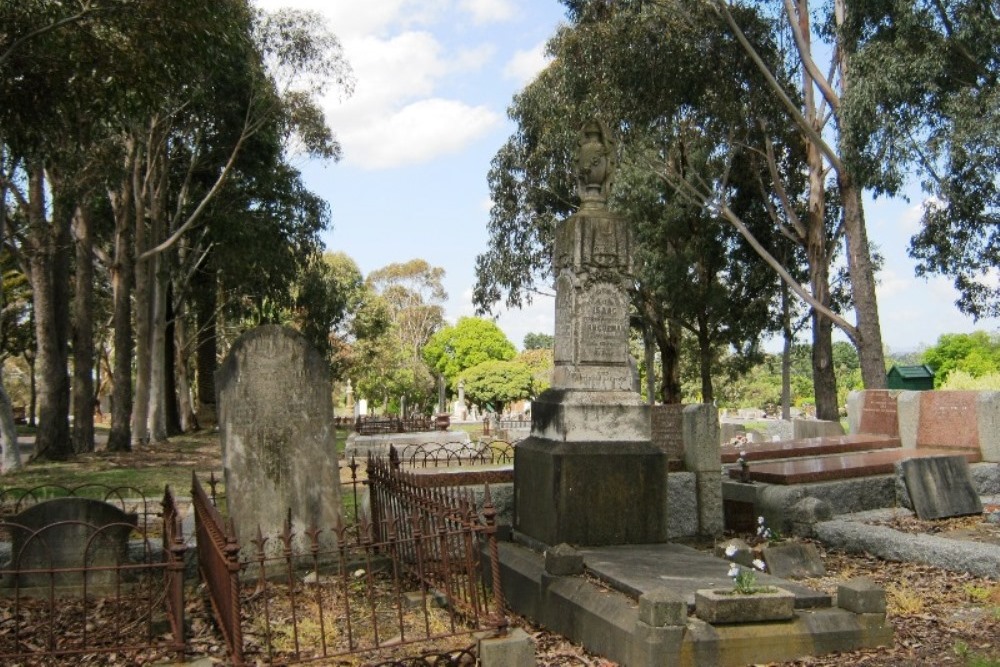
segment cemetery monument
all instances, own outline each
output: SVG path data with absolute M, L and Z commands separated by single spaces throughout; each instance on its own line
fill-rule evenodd
M 577 172 L 581 209 L 557 226 L 553 262 L 556 281 L 553 385 L 532 402 L 532 435 L 515 448 L 515 530 L 522 536 L 549 546 L 564 543 L 594 545 L 665 542 L 667 538 L 667 454 L 650 442 L 650 411 L 635 389 L 628 348 L 629 306 L 626 288 L 631 276 L 631 233 L 626 221 L 606 208 L 614 169 L 614 149 L 606 128 L 592 121 L 582 129 Z

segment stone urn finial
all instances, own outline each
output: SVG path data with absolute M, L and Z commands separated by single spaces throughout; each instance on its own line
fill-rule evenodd
M 614 150 L 608 131 L 601 123 L 591 119 L 582 126 L 579 147 L 577 172 L 579 195 L 584 205 L 602 204 L 606 202 L 609 194 L 614 167 Z

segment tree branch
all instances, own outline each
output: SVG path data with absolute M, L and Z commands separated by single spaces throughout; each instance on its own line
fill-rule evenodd
M 843 170 L 843 165 L 836 153 L 815 129 L 811 125 L 794 102 L 783 89 L 738 25 L 730 12 L 725 0 L 712 0 L 714 8 L 723 16 L 746 53 L 752 60 L 764 77 L 769 86 L 789 113 L 798 127 L 808 140 L 814 143 L 827 158 L 838 172 Z
M 793 0 L 784 0 L 785 11 L 796 45 L 800 60 L 811 78 L 815 83 L 822 93 L 824 98 L 834 112 L 838 112 L 840 107 L 840 98 L 833 89 L 828 79 L 822 75 L 811 54 L 811 49 L 801 26 L 795 16 L 801 16 L 800 9 L 793 4 Z
M 36 29 L 26 34 L 15 40 L 11 44 L 0 56 L 0 67 L 4 64 L 22 44 L 32 39 L 41 35 L 58 29 L 66 25 L 80 21 L 99 10 L 86 3 L 79 13 L 61 19 L 51 24 Z
M 765 262 L 774 269 L 789 288 L 811 307 L 831 321 L 853 339 L 858 335 L 857 329 L 842 317 L 821 303 L 795 280 L 787 270 L 756 238 L 737 214 L 724 203 L 720 203 L 716 208 L 716 212 L 730 222 Z M 682 179 L 675 182 L 663 173 L 662 178 L 677 193 L 699 206 L 707 206 L 711 199 L 688 182 Z

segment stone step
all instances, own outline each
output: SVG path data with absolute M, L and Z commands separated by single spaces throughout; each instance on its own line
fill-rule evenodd
M 898 437 L 874 434 L 856 434 L 840 436 L 830 436 L 773 442 L 745 443 L 738 445 L 724 444 L 721 448 L 722 463 L 735 463 L 742 452 L 747 461 L 754 461 L 817 456 L 831 454 L 842 454 L 901 447 L 901 443 Z
M 964 455 L 969 464 L 981 461 L 981 453 L 977 450 L 967 450 L 951 448 L 930 448 L 902 449 L 896 448 L 856 453 L 767 461 L 751 465 L 747 473 L 750 481 L 782 485 L 827 481 L 893 473 L 897 462 L 909 458 L 957 455 Z M 737 467 L 730 467 L 728 471 L 730 479 L 739 479 L 742 471 Z

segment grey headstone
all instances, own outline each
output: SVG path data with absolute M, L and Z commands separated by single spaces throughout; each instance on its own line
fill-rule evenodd
M 32 506 L 9 519 L 12 537 L 11 568 L 22 570 L 36 569 L 40 570 L 91 567 L 114 567 L 127 564 L 129 536 L 137 525 L 137 516 L 106 502 L 87 498 L 69 497 L 45 501 Z M 61 572 L 50 576 L 48 572 L 21 573 L 16 579 L 20 588 L 48 587 L 51 583 L 57 587 L 80 586 L 85 583 L 82 572 Z M 87 586 L 113 586 L 123 573 L 112 569 L 89 571 L 86 577 Z M 15 579 L 11 578 L 6 583 L 13 586 Z
M 228 508 L 245 555 L 253 550 L 250 540 L 256 538 L 258 527 L 264 536 L 275 536 L 267 541 L 268 553 L 279 551 L 282 542 L 276 537 L 283 529 L 289 513 L 297 547 L 308 547 L 307 529 L 319 528 L 321 547 L 335 544 L 334 528 L 340 511 L 339 476 L 335 446 L 329 370 L 325 361 L 298 332 L 271 324 L 245 333 L 234 344 L 218 372 L 216 382 Z
M 825 576 L 825 567 L 814 545 L 808 543 L 794 542 L 765 545 L 762 550 L 763 559 L 767 566 L 768 573 L 776 577 L 796 579 Z
M 972 480 L 967 461 L 964 456 L 942 456 L 907 459 L 901 462 L 899 468 L 914 510 L 920 519 L 936 519 L 982 513 L 982 505 Z

